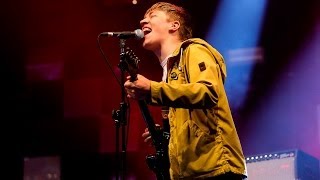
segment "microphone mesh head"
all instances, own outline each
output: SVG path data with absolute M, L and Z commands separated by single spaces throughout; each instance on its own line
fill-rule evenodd
M 137 29 L 133 32 L 135 32 L 136 36 L 137 39 L 141 39 L 144 38 L 144 33 L 141 29 Z

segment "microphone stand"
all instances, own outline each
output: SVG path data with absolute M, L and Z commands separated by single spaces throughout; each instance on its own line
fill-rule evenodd
M 116 128 L 116 165 L 117 163 L 116 170 L 116 180 L 118 180 L 120 174 L 122 178 L 122 180 L 124 179 L 126 170 L 126 147 L 127 149 L 126 140 L 126 128 L 125 128 L 127 124 L 127 111 L 128 105 L 125 100 L 125 95 L 126 97 L 124 86 L 123 87 L 125 76 L 125 71 L 123 67 L 122 66 L 125 56 L 124 57 L 125 51 L 125 39 L 121 38 L 120 39 L 120 60 L 119 67 L 121 71 L 121 78 L 120 82 L 121 86 L 121 95 L 120 110 L 113 110 L 112 112 L 112 116 L 115 122 Z M 120 138 L 120 128 L 122 131 L 121 138 L 122 146 L 121 156 L 119 156 L 120 152 L 119 148 L 120 142 L 119 144 Z

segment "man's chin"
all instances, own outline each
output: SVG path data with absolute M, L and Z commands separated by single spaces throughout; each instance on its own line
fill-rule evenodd
M 148 50 L 152 50 L 152 48 L 151 44 L 146 42 L 145 40 L 142 44 L 143 48 L 144 48 Z

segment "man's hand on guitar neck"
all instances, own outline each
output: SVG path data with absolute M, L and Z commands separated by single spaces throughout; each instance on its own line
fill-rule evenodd
M 149 94 L 150 96 L 150 87 L 151 81 L 145 77 L 141 75 L 138 74 L 136 80 L 134 81 L 131 80 L 131 76 L 129 76 L 128 75 L 127 80 L 124 84 L 125 90 L 126 88 L 127 96 L 128 98 L 132 98 L 134 99 L 141 100 L 145 99 Z
M 144 138 L 144 142 L 149 143 L 149 145 L 153 145 L 151 139 L 151 135 L 147 127 L 144 132 L 143 134 L 142 132 L 142 137 Z M 161 126 L 159 124 L 155 124 L 157 130 L 161 130 Z

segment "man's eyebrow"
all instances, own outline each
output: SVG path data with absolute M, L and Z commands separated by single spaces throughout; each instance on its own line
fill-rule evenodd
M 146 16 L 151 16 L 155 11 L 156 10 L 153 10 L 149 12 L 144 15 L 144 18 L 148 17 Z

